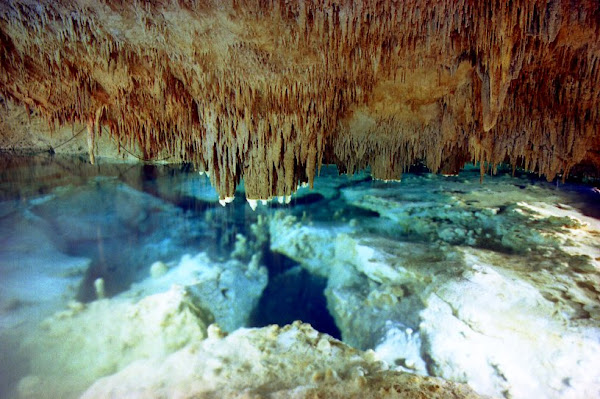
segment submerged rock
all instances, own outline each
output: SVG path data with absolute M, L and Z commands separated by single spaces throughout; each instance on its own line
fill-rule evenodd
M 600 362 L 600 246 L 600 221 L 583 214 L 575 196 L 546 184 L 515 185 L 520 179 L 497 177 L 492 183 L 481 185 L 478 179 L 469 180 L 431 176 L 408 176 L 402 184 L 362 183 L 342 188 L 343 203 L 377 212 L 380 218 L 330 226 L 288 217 L 271 219 L 272 249 L 296 259 L 307 271 L 328 278 L 326 292 L 329 309 L 345 342 L 360 349 L 374 348 L 377 357 L 395 369 L 439 376 L 454 381 L 467 383 L 480 393 L 515 398 L 545 397 L 551 398 L 600 396 Z
M 429 355 L 431 371 L 436 375 L 455 381 L 468 382 L 476 391 L 517 398 L 543 397 L 550 398 L 564 398 L 597 397 L 600 393 L 600 376 L 590 370 L 597 370 L 600 365 L 600 329 L 576 324 L 557 312 L 555 304 L 545 299 L 537 288 L 507 269 L 489 264 L 473 250 L 467 250 L 465 258 L 470 272 L 460 279 L 448 282 L 429 295 L 426 308 L 420 313 L 421 320 L 420 329 L 424 345 L 423 351 Z
M 184 289 L 175 287 L 167 292 L 146 297 L 136 302 L 123 298 L 100 300 L 85 306 L 75 306 L 68 310 L 60 312 L 45 320 L 40 329 L 27 338 L 22 349 L 30 358 L 30 375 L 21 380 L 18 386 L 18 398 L 75 398 L 98 378 L 112 374 L 141 359 L 161 359 L 193 342 L 197 342 L 205 338 L 208 324 L 212 321 L 212 316 L 196 306 Z
M 326 224 L 314 225 L 299 222 L 295 217 L 279 213 L 269 220 L 270 246 L 271 250 L 285 255 L 298 262 L 312 274 L 328 278 L 332 264 L 335 260 L 335 238 L 337 234 L 349 233 L 356 230 L 348 226 L 334 226 Z
M 18 335 L 31 328 L 37 323 L 54 312 L 65 307 L 76 294 L 90 263 L 90 258 L 70 256 L 61 251 L 53 238 L 47 222 L 20 207 L 14 206 L 11 212 L 0 219 L 0 334 L 11 333 Z
M 425 306 L 424 300 L 435 287 L 450 278 L 460 265 L 460 258 L 452 251 L 445 252 L 422 244 L 410 243 L 399 243 L 379 237 L 354 238 L 349 236 L 339 236 L 336 241 L 336 262 L 332 269 L 326 291 L 329 307 L 346 343 L 362 349 L 375 348 L 381 358 L 386 360 L 392 367 L 427 374 L 426 364 L 422 357 L 419 332 L 420 312 Z
M 91 262 L 89 258 L 81 256 L 70 256 L 61 251 L 54 241 L 45 221 L 32 215 L 20 202 L 0 202 L 0 207 L 3 211 L 0 220 L 0 360 L 0 397 L 6 397 L 16 381 L 26 372 L 26 361 L 17 350 L 23 337 L 35 328 L 40 321 L 57 311 L 65 308 L 70 300 L 74 298 Z
M 148 278 L 138 283 L 133 284 L 130 290 L 122 295 L 139 298 L 164 291 L 173 285 L 185 286 L 185 290 L 193 299 L 195 303 L 213 315 L 216 323 L 224 330 L 229 332 L 241 327 L 247 326 L 252 312 L 257 305 L 267 284 L 268 276 L 267 269 L 259 264 L 259 256 L 254 256 L 247 264 L 235 259 L 224 262 L 216 262 L 212 260 L 204 253 L 200 253 L 194 256 L 187 254 L 183 256 L 178 264 L 172 266 L 162 275 Z
M 116 178 L 97 177 L 89 179 L 85 184 L 56 187 L 49 196 L 30 201 L 29 212 L 45 224 L 47 233 L 62 250 L 78 254 L 86 254 L 93 258 L 85 280 L 76 298 L 86 302 L 97 298 L 93 283 L 98 278 L 104 279 L 106 296 L 113 296 L 127 290 L 130 284 L 145 277 L 151 264 L 158 259 L 169 261 L 178 259 L 192 248 L 198 249 L 194 241 L 200 237 L 206 226 L 201 218 L 189 218 L 182 209 L 161 199 L 132 187 Z
M 185 398 L 245 398 L 249 397 L 298 398 L 320 397 L 343 398 L 397 397 L 410 398 L 475 398 L 480 397 L 466 386 L 447 382 L 439 379 L 422 377 L 385 370 L 385 366 L 374 358 L 373 353 L 357 351 L 334 339 L 313 329 L 307 324 L 296 323 L 281 328 L 274 326 L 257 329 L 241 329 L 225 337 L 218 335 L 188 346 L 169 356 L 166 360 L 152 359 L 134 363 L 120 372 L 98 381 L 83 394 L 84 399 L 113 397 L 148 398 L 180 397 Z
M 216 322 L 220 327 L 229 332 L 248 325 L 252 311 L 256 307 L 267 284 L 268 273 L 265 267 L 258 264 L 258 258 L 253 258 L 248 265 L 234 259 L 222 264 L 209 263 L 197 273 L 196 280 L 188 283 L 188 291 L 195 297 L 196 301 L 213 314 Z M 182 262 L 194 262 L 192 258 L 184 258 Z

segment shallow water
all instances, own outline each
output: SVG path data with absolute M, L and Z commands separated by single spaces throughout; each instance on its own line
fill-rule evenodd
M 251 209 L 240 186 L 234 201 L 223 208 L 207 179 L 186 167 L 100 163 L 93 166 L 80 159 L 3 156 L 0 177 L 0 346 L 0 397 L 77 397 L 99 378 L 117 373 L 135 360 L 165 356 L 202 337 L 208 324 L 215 322 L 225 331 L 302 321 L 361 350 L 374 349 L 377 357 L 395 369 L 469 383 L 478 393 L 506 397 L 600 397 L 600 193 L 592 186 L 548 183 L 526 173 L 513 177 L 503 170 L 480 183 L 479 168 L 468 168 L 460 176 L 446 177 L 423 172 L 406 174 L 401 182 L 374 182 L 366 172 L 350 177 L 337 175 L 335 167 L 324 167 L 313 191 L 302 187 L 288 204 L 272 201 Z M 170 331 L 162 321 L 157 329 L 164 335 L 159 352 L 155 343 L 127 324 L 128 317 L 117 314 L 175 286 L 181 286 L 199 330 Z

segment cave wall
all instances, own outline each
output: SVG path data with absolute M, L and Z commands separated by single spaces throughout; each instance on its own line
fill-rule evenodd
M 224 1 L 160 0 L 135 2 L 78 0 L 58 1 L 11 0 L 0 3 L 0 118 L 1 147 L 12 149 L 33 144 L 27 137 L 57 134 L 67 138 L 79 132 L 77 149 L 88 151 L 93 163 L 100 139 L 116 153 L 131 153 L 144 160 L 194 163 L 200 171 L 208 171 L 221 197 L 231 196 L 242 177 L 248 198 L 268 198 L 274 195 L 290 195 L 302 181 L 311 183 L 321 164 L 334 163 L 348 173 L 370 165 L 375 178 L 398 179 L 406 168 L 421 159 L 433 172 L 454 173 L 467 162 L 480 162 L 483 172 L 504 161 L 553 178 L 581 164 L 600 170 L 599 98 L 600 10 L 597 0 L 472 1 L 468 0 L 352 1 Z

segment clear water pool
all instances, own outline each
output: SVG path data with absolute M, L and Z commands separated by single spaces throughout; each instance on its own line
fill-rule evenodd
M 350 177 L 337 175 L 335 167 L 324 167 L 312 190 L 300 188 L 289 204 L 271 201 L 252 209 L 240 187 L 233 202 L 223 207 L 207 179 L 188 167 L 100 163 L 92 167 L 83 160 L 41 156 L 19 157 L 5 155 L 0 161 L 0 320 L 0 397 L 79 397 L 99 378 L 120 375 L 133 364 L 163 359 L 206 338 L 208 326 L 216 323 L 225 334 L 242 328 L 289 324 L 299 319 L 359 350 L 370 350 L 391 369 L 467 383 L 480 394 L 516 398 L 545 397 L 600 397 L 600 192 L 594 186 L 548 183 L 526 173 L 514 177 L 504 170 L 480 183 L 479 168 L 466 169 L 460 176 L 436 176 L 423 171 L 406 174 L 401 182 L 373 181 L 367 172 Z

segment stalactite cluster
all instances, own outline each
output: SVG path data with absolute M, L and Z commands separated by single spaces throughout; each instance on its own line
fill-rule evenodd
M 482 168 L 506 161 L 552 178 L 585 161 L 599 167 L 600 9 L 596 0 L 525 0 L 503 1 L 449 0 L 282 1 L 220 0 L 85 1 L 9 0 L 0 3 L 0 98 L 35 110 L 51 127 L 76 123 L 87 125 L 91 161 L 95 136 L 108 134 L 121 146 L 147 159 L 193 162 L 200 171 L 207 171 L 222 197 L 231 196 L 243 177 L 248 198 L 268 198 L 275 195 L 290 195 L 301 181 L 312 182 L 322 163 L 335 163 L 348 172 L 370 165 L 376 178 L 395 179 L 412 163 L 421 160 L 432 170 L 453 173 L 469 161 L 481 162 Z

